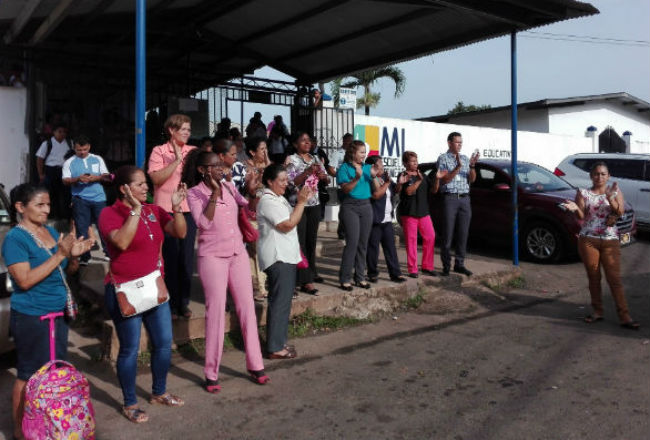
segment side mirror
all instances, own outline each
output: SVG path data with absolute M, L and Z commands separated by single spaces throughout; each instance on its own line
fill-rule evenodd
M 494 184 L 493 189 L 496 191 L 508 191 L 511 189 L 510 185 L 509 185 L 505 183 Z

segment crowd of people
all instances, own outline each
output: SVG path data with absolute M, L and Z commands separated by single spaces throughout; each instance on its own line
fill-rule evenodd
M 66 308 L 71 295 L 64 276 L 88 261 L 90 248 L 101 240 L 111 265 L 105 280 L 105 308 L 115 325 L 120 345 L 116 370 L 123 395 L 123 415 L 137 424 L 149 419 L 136 400 L 135 381 L 141 325 L 145 327 L 152 345 L 151 366 L 153 379 L 149 402 L 174 407 L 183 406 L 183 399 L 166 391 L 166 378 L 170 366 L 173 320 L 191 318 L 190 299 L 195 253 L 206 306 L 205 391 L 219 393 L 219 367 L 223 349 L 226 300 L 231 295 L 245 345 L 246 368 L 253 382 L 262 386 L 270 381 L 264 370 L 263 353 L 270 359 L 293 359 L 298 350 L 287 342 L 292 298 L 300 292 L 317 296 L 322 282 L 316 257 L 316 244 L 327 186 L 334 176 L 340 191 L 340 235 L 346 239 L 337 280 L 341 290 L 366 289 L 379 280 L 379 244 L 383 249 L 390 282 L 405 283 L 395 244 L 394 220 L 399 220 L 405 236 L 407 277 L 449 275 L 452 265 L 451 244 L 455 242 L 454 271 L 470 277 L 464 258 L 471 212 L 468 189 L 476 177 L 475 166 L 479 155 L 463 156 L 461 133 L 450 133 L 447 151 L 439 157 L 437 172 L 430 180 L 419 171 L 417 154 L 407 150 L 402 157 L 404 169 L 394 180 L 385 169 L 381 156 L 367 156 L 367 145 L 346 133 L 342 147 L 329 157 L 308 133 L 297 131 L 288 141 L 288 132 L 280 117 L 269 130 L 257 112 L 246 129 L 246 138 L 225 119 L 219 126 L 216 136 L 191 143 L 191 119 L 184 115 L 171 115 L 163 125 L 168 141 L 153 148 L 146 170 L 125 165 L 110 173 L 101 157 L 91 154 L 91 141 L 81 134 L 70 145 L 64 125 L 54 127 L 52 138 L 37 150 L 39 184 L 22 184 L 11 191 L 11 216 L 15 226 L 8 234 L 1 249 L 15 288 L 11 301 L 11 326 L 17 349 L 18 373 L 13 395 L 13 416 L 19 428 L 25 382 L 47 359 L 47 323 L 38 316 Z M 623 194 L 615 185 L 606 185 L 610 174 L 601 162 L 592 171 L 593 188 L 578 191 L 575 201 L 567 201 L 567 209 L 586 219 L 579 246 L 588 274 L 593 310 L 586 322 L 602 320 L 599 266 L 604 265 L 623 327 L 639 328 L 629 314 L 620 282 L 615 217 L 622 212 Z M 434 271 L 435 230 L 429 213 L 428 196 L 441 191 L 444 214 L 441 251 L 442 271 Z M 59 234 L 46 223 L 51 212 L 66 207 L 71 202 L 74 226 L 69 234 Z M 268 301 L 265 350 L 260 343 L 254 301 Z M 67 322 L 57 318 L 57 358 L 66 358 Z M 50 199 L 69 186 L 72 197 L 59 206 Z M 106 208 L 105 183 L 116 188 L 117 200 Z M 142 286 L 142 298 L 133 295 L 133 285 Z M 153 203 L 148 203 L 149 178 L 153 185 Z M 422 237 L 421 257 L 418 265 L 418 234 Z M 98 225 L 99 239 L 92 234 L 92 223 Z

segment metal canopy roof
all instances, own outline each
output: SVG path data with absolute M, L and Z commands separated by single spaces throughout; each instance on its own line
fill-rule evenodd
M 149 0 L 147 14 L 147 47 L 148 75 L 163 75 L 169 79 L 188 78 L 196 89 L 251 72 L 266 64 L 289 75 L 304 83 L 313 83 L 378 66 L 410 59 L 491 38 L 567 19 L 599 13 L 591 4 L 570 0 L 445 0 Z M 135 20 L 134 2 L 130 0 L 4 0 L 0 2 L 0 49 L 30 49 L 34 61 L 44 66 L 67 64 L 93 65 L 107 69 L 106 74 L 129 76 L 133 73 Z

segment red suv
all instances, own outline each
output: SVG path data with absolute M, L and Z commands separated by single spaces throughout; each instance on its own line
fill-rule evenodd
M 581 225 L 574 214 L 563 210 L 558 205 L 566 200 L 575 198 L 576 188 L 543 167 L 530 163 L 518 162 L 519 243 L 522 257 L 537 262 L 555 262 L 577 253 L 577 238 Z M 470 188 L 472 212 L 472 218 L 470 226 L 470 240 L 506 245 L 512 244 L 512 201 L 510 167 L 510 161 L 500 160 L 482 160 L 477 163 L 476 168 L 477 178 Z M 617 223 L 621 244 L 629 244 L 636 231 L 633 209 L 626 203 L 625 213 Z M 435 229 L 440 229 L 442 222 L 440 196 L 436 195 L 430 198 L 430 210 Z M 420 170 L 431 179 L 435 175 L 436 163 L 420 164 Z

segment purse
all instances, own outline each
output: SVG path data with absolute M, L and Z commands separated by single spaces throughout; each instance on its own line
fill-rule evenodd
M 75 320 L 77 316 L 78 312 L 78 307 L 72 295 L 71 290 L 67 282 L 67 278 L 62 269 L 60 265 L 58 265 L 57 268 L 61 277 L 61 278 L 66 290 L 66 294 L 65 315 L 69 320 Z M 37 244 L 40 247 L 46 251 L 51 258 L 53 255 L 49 248 L 47 248 L 41 240 L 37 237 L 29 230 L 25 227 L 19 224 L 20 225 L 15 226 L 23 230 L 29 234 Z
M 296 268 L 299 269 L 305 269 L 309 268 L 309 263 L 306 257 L 303 253 L 304 252 L 300 251 L 301 259 L 302 260 L 298 263 L 297 264 Z
M 259 233 L 257 229 L 250 223 L 249 217 L 247 213 L 247 208 L 243 206 L 239 206 L 238 217 L 238 224 L 243 237 L 243 241 L 246 243 L 252 243 L 257 241 L 259 237 Z M 230 187 L 226 183 L 224 185 L 235 199 L 236 201 L 236 198 Z
M 169 294 L 160 271 L 160 261 L 157 269 L 145 276 L 119 284 L 115 283 L 111 272 L 111 279 L 115 287 L 115 293 L 121 315 L 126 318 L 142 313 L 167 302 L 169 299 Z

